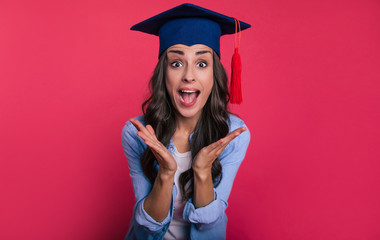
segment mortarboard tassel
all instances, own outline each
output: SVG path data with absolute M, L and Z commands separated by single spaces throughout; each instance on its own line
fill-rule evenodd
M 238 50 L 240 46 L 241 31 L 239 19 L 238 21 L 235 17 L 235 51 L 232 58 L 231 67 L 231 72 L 230 93 L 230 102 L 234 104 L 239 104 L 243 101 L 242 100 L 241 75 L 242 67 L 240 54 L 239 54 Z M 237 32 L 239 32 L 239 41 L 237 44 Z M 239 27 L 239 31 L 237 31 L 237 24 Z

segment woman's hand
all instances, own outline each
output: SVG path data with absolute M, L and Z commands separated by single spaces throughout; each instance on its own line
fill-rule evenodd
M 225 137 L 201 149 L 195 157 L 193 161 L 192 167 L 195 173 L 200 174 L 207 174 L 211 172 L 212 163 L 213 163 L 216 158 L 220 155 L 228 144 L 235 138 L 247 129 L 244 127 L 242 127 L 235 130 L 230 133 Z
M 130 121 L 136 128 L 138 130 L 137 135 L 143 139 L 145 144 L 148 145 L 156 158 L 160 167 L 159 170 L 162 173 L 166 175 L 174 176 L 177 169 L 177 164 L 171 153 L 167 149 L 156 137 L 154 130 L 151 125 L 147 125 L 146 127 L 137 120 L 131 118 Z
M 177 168 L 177 164 L 175 160 L 171 154 L 163 144 L 158 140 L 152 127 L 148 124 L 146 127 L 137 120 L 131 118 L 130 121 L 136 128 L 138 130 L 137 135 L 144 140 L 145 144 L 147 144 L 151 150 L 159 164 L 159 169 L 151 190 L 148 196 L 144 199 L 143 207 L 146 212 L 151 217 L 158 222 L 162 222 L 165 219 L 169 212 L 172 200 L 172 191 L 174 182 L 174 178 Z

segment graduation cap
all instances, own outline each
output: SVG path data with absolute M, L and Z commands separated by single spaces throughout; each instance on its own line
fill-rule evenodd
M 201 7 L 193 4 L 185 3 L 154 16 L 131 27 L 131 30 L 141 31 L 142 32 L 159 36 L 160 43 L 159 52 L 159 57 L 168 48 L 176 44 L 182 44 L 190 46 L 197 44 L 202 44 L 211 48 L 220 56 L 220 36 L 227 34 L 235 34 L 235 52 L 233 56 L 232 63 L 230 94 L 230 99 L 231 103 L 236 103 L 240 104 L 242 102 L 241 85 L 241 61 L 238 51 L 240 44 L 241 31 L 251 27 L 249 24 L 240 21 L 236 19 Z

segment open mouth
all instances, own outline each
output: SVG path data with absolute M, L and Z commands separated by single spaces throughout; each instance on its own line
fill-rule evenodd
M 185 106 L 192 106 L 196 102 L 198 95 L 199 97 L 200 91 L 198 90 L 179 90 L 178 92 L 181 103 Z

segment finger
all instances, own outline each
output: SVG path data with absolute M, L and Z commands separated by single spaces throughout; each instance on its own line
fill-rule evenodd
M 235 130 L 230 133 L 224 138 L 220 139 L 225 141 L 222 142 L 222 143 L 212 150 L 217 152 L 214 153 L 218 156 L 221 154 L 229 143 L 243 132 L 247 129 L 244 127 L 242 127 Z
M 154 134 L 150 135 L 152 136 L 152 138 L 148 138 L 147 140 L 149 139 L 151 141 L 158 147 L 160 147 L 162 149 L 167 149 L 157 138 Z M 153 127 L 152 129 L 149 124 L 148 127 L 150 126 L 151 129 L 152 131 L 153 129 L 153 133 L 154 133 Z M 149 127 L 148 129 L 149 131 Z
M 146 128 L 146 129 L 151 133 L 152 137 L 155 137 L 153 138 L 157 140 L 157 138 L 155 134 L 155 132 L 151 125 L 147 125 Z
M 135 128 L 140 131 L 146 130 L 145 126 L 138 120 L 131 118 L 133 119 L 128 120 L 135 126 Z
M 145 141 L 148 140 L 154 141 L 154 139 L 153 139 L 149 136 L 147 136 L 144 132 L 140 131 L 139 130 L 136 134 Z
M 160 143 L 160 142 L 153 140 L 148 139 L 143 142 L 147 145 L 153 150 L 157 152 L 163 153 L 166 149 L 166 148 L 164 149 Z
M 154 138 L 151 134 L 141 122 L 135 119 L 130 119 L 130 122 L 135 126 L 137 130 L 145 134 L 145 136 L 146 136 L 151 139 L 155 139 Z
M 230 133 L 225 137 L 212 144 L 211 144 L 208 146 L 207 147 L 210 152 L 214 151 L 218 151 L 218 149 L 226 146 L 235 138 L 240 135 L 240 133 L 246 130 L 245 126 L 240 128 L 236 129 Z
M 241 127 L 241 128 L 236 129 L 228 134 L 225 138 L 224 136 L 225 142 L 226 144 L 227 142 L 227 144 L 242 133 L 242 132 L 246 131 L 246 128 L 245 127 Z
M 207 146 L 206 149 L 210 152 L 219 147 L 225 140 L 223 139 L 219 139 L 219 140 Z
M 152 151 L 152 152 L 158 161 L 160 162 L 160 160 L 165 159 L 168 155 L 168 151 L 163 145 L 159 143 L 161 142 L 147 140 L 146 139 L 145 144 L 149 146 Z
M 137 135 L 143 139 L 146 145 L 147 144 L 152 150 L 152 151 L 156 152 L 155 155 L 157 159 L 156 155 L 160 155 L 165 154 L 165 151 L 167 151 L 166 147 L 159 141 L 155 135 L 154 129 L 148 124 L 145 128 L 138 120 L 132 119 L 131 120 L 132 124 L 138 129 Z
M 235 134 L 232 136 L 234 137 L 227 140 L 220 145 L 219 148 L 215 149 L 217 156 L 219 156 L 224 150 L 233 139 L 237 137 L 240 133 L 239 134 Z
M 227 145 L 221 148 L 216 151 L 215 155 L 220 156 L 221 154 L 224 150 Z
M 147 146 L 148 144 L 148 146 L 152 152 L 158 162 L 159 161 L 162 159 L 160 152 L 160 151 L 157 147 L 155 143 L 149 140 L 144 141 L 144 142 Z
M 162 152 L 161 146 L 159 144 L 158 145 L 156 141 L 153 141 L 148 139 L 143 142 L 150 147 L 152 151 L 161 152 Z

